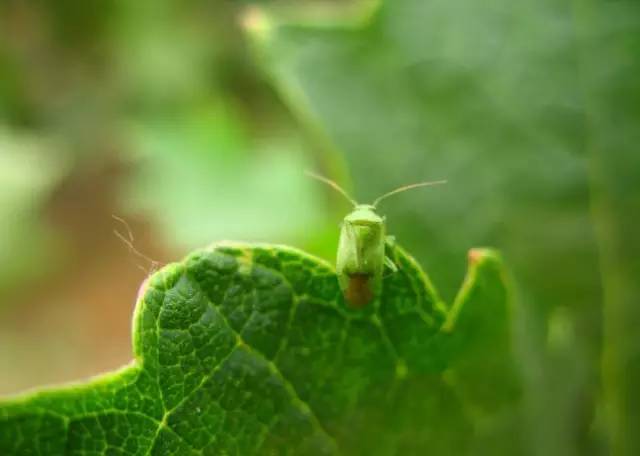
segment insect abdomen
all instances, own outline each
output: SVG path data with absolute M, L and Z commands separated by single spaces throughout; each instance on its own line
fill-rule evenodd
M 348 275 L 348 285 L 344 293 L 346 300 L 354 307 L 362 307 L 369 303 L 373 299 L 374 295 L 372 288 L 372 275 L 363 273 L 356 273 Z

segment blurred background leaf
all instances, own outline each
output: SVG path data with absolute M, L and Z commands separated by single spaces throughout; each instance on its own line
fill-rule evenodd
M 67 164 L 63 153 L 51 154 L 46 152 L 57 147 L 51 139 L 4 129 L 0 131 L 0 218 L 3 222 L 0 226 L 0 263 L 3 267 L 0 277 L 0 291 L 26 282 L 37 277 L 53 266 L 51 259 L 57 253 L 56 237 L 48 225 L 40 223 L 40 212 L 45 205 L 50 192 L 66 174 Z
M 589 171 L 590 91 L 623 82 L 606 77 L 596 82 L 597 87 L 580 84 L 587 76 L 580 56 L 589 51 L 577 23 L 580 5 L 569 2 L 457 2 L 404 0 L 384 3 L 368 22 L 331 27 L 321 18 L 313 24 L 254 9 L 249 27 L 260 55 L 286 99 L 320 127 L 345 155 L 361 198 L 369 199 L 389 188 L 411 181 L 447 177 L 450 183 L 446 189 L 412 193 L 386 205 L 391 230 L 416 253 L 447 294 L 456 287 L 465 251 L 473 245 L 498 245 L 504 252 L 517 277 L 521 317 L 517 330 L 527 387 L 524 412 L 533 454 L 594 454 L 602 450 L 602 431 L 596 419 L 601 344 L 602 295 L 597 243 L 591 218 Z M 620 25 L 620 14 L 606 15 L 588 31 L 606 42 L 600 31 Z M 615 65 L 627 61 L 635 40 L 600 58 Z M 623 90 L 605 95 L 607 102 L 630 94 Z M 637 32 L 627 18 L 625 32 Z M 608 12 L 626 2 L 615 2 L 618 6 L 604 6 Z M 625 138 L 634 131 L 630 129 L 619 132 Z

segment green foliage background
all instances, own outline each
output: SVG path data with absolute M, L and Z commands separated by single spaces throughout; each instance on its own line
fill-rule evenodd
M 447 178 L 449 186 L 402 195 L 384 205 L 391 232 L 419 259 L 449 301 L 462 280 L 467 249 L 483 244 L 500 248 L 514 276 L 518 312 L 513 332 L 524 383 L 520 425 L 531 454 L 639 454 L 640 356 L 637 329 L 640 319 L 639 287 L 640 141 L 640 8 L 637 2 L 593 0 L 551 1 L 390 0 L 386 2 L 245 2 L 111 1 L 95 3 L 69 0 L 33 3 L 10 1 L 0 4 L 0 213 L 3 221 L 0 233 L 1 286 L 6 297 L 65 262 L 64 242 L 43 216 L 57 188 L 87 170 L 116 160 L 128 171 L 115 185 L 116 212 L 145 218 L 164 248 L 177 253 L 222 237 L 292 243 L 331 260 L 336 243 L 338 222 L 348 206 L 301 175 L 305 167 L 323 171 L 365 201 L 393 187 L 418 180 Z M 20 306 L 20 300 L 4 298 L 1 307 Z M 16 345 L 8 341 L 7 360 Z

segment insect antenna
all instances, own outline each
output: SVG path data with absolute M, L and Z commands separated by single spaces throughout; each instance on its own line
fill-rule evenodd
M 447 180 L 439 180 L 437 181 L 425 182 L 415 183 L 400 187 L 382 195 L 375 200 L 372 205 L 375 207 L 380 202 L 384 199 L 395 194 L 403 192 L 412 189 L 422 187 L 438 185 L 447 183 Z
M 335 182 L 325 177 L 310 171 L 306 171 L 305 174 L 310 177 L 320 181 L 326 184 L 344 196 L 349 202 L 355 206 L 359 205 L 351 196 Z

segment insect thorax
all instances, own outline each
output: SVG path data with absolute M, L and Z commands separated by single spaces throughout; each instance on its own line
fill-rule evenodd
M 376 211 L 374 206 L 366 204 L 357 205 L 352 212 L 345 217 L 344 221 L 359 225 L 362 224 L 372 225 L 383 224 L 384 220 Z
M 384 220 L 369 207 L 358 206 L 352 213 L 345 217 L 341 232 L 337 256 L 337 271 L 339 275 L 368 274 L 376 277 L 380 275 L 383 268 L 384 252 Z

